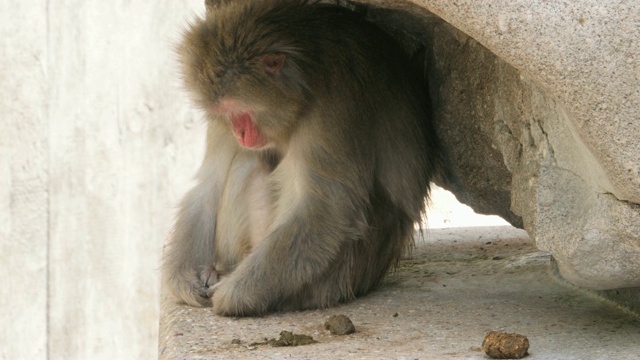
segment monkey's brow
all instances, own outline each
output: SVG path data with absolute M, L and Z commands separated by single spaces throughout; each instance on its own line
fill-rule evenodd
M 233 77 L 239 73 L 234 67 L 230 67 L 230 68 L 223 69 L 217 73 L 216 74 L 217 78 L 221 80 L 223 84 L 231 81 Z
M 244 71 L 248 71 L 247 61 L 251 59 L 246 57 L 239 56 L 224 56 L 217 61 L 219 65 L 216 69 L 215 74 L 218 78 L 222 78 L 230 74 L 237 74 Z

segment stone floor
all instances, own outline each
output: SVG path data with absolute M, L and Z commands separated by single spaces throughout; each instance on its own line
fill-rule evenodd
M 505 226 L 493 227 L 466 227 L 428 230 L 418 243 L 411 257 L 402 261 L 398 270 L 390 276 L 381 288 L 367 296 L 332 309 L 273 314 L 258 318 L 228 318 L 215 316 L 210 310 L 177 305 L 165 300 L 162 306 L 159 357 L 165 359 L 488 359 L 480 349 L 485 335 L 491 329 L 518 333 L 528 337 L 530 344 L 528 359 L 640 359 L 640 318 L 590 294 L 560 281 L 551 274 L 550 256 L 536 250 L 524 231 Z M 319 343 L 295 347 L 275 347 L 250 344 L 277 337 L 282 330 L 311 335 Z M 353 335 L 332 336 L 323 326 L 325 320 L 333 314 L 344 314 L 351 318 L 357 330 Z

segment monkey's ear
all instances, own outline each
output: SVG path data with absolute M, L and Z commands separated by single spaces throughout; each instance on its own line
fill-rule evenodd
M 261 56 L 261 60 L 264 68 L 267 72 L 274 74 L 279 72 L 284 65 L 286 57 L 286 55 L 282 53 L 268 53 Z

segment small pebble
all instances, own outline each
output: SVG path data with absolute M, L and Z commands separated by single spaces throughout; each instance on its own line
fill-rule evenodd
M 328 318 L 325 323 L 325 329 L 330 330 L 331 334 L 338 335 L 345 335 L 350 334 L 355 332 L 355 327 L 352 322 L 347 316 L 343 315 L 335 315 Z
M 482 345 L 482 349 L 491 359 L 520 359 L 524 357 L 528 354 L 529 342 L 527 337 L 522 335 L 516 334 L 515 333 L 511 334 L 499 331 L 492 331 L 487 334 Z

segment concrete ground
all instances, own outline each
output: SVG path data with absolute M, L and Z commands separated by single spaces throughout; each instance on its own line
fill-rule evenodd
M 331 309 L 272 314 L 257 318 L 227 318 L 214 315 L 211 310 L 178 305 L 164 300 L 162 305 L 159 358 L 164 359 L 472 359 L 489 359 L 480 349 L 487 331 L 499 330 L 528 336 L 530 344 L 528 359 L 640 359 L 640 319 L 608 302 L 563 282 L 552 275 L 550 257 L 535 248 L 525 232 L 508 226 L 436 228 L 448 222 L 447 210 L 432 213 L 434 221 L 443 220 L 441 224 L 432 222 L 423 239 L 419 239 L 411 256 L 403 260 L 396 272 L 389 276 L 382 287 L 367 296 Z M 312 336 L 319 343 L 295 347 L 276 347 L 250 344 L 277 337 L 284 330 Z M 345 314 L 354 322 L 357 332 L 344 336 L 331 335 L 323 326 L 326 319 L 334 314 Z M 501 219 L 483 218 L 486 223 L 501 223 Z

